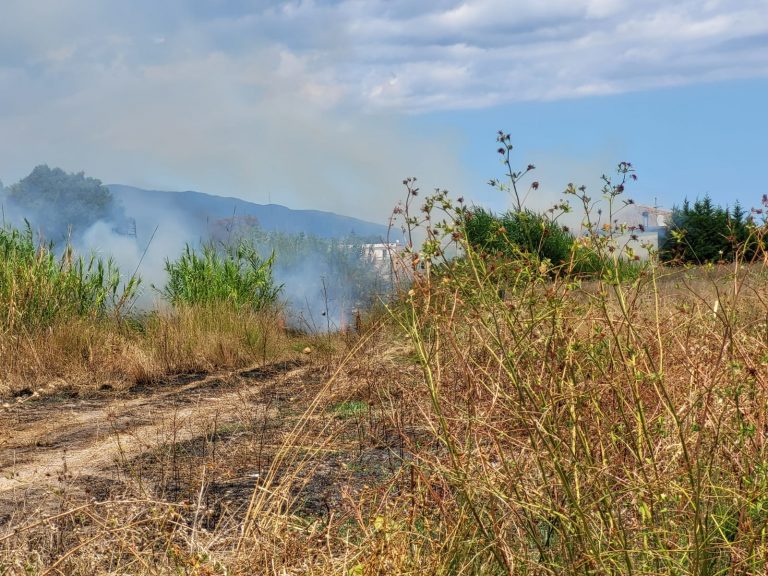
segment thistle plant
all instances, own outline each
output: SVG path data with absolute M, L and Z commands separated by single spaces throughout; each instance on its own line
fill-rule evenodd
M 411 246 L 413 285 L 390 311 L 412 346 L 422 373 L 421 387 L 400 389 L 406 403 L 415 405 L 414 425 L 435 442 L 404 440 L 413 452 L 408 461 L 425 488 L 403 496 L 408 518 L 398 522 L 433 526 L 429 534 L 404 530 L 387 536 L 433 559 L 433 573 L 544 574 L 745 574 L 766 572 L 765 462 L 768 456 L 756 430 L 765 428 L 766 387 L 756 368 L 765 358 L 749 327 L 768 313 L 756 287 L 748 301 L 741 303 L 753 281 L 737 268 L 733 279 L 714 280 L 711 286 L 678 289 L 655 260 L 644 267 L 638 277 L 628 274 L 615 239 L 627 230 L 614 216 L 632 201 L 623 199 L 627 185 L 636 178 L 632 164 L 621 162 L 614 178 L 603 176 L 603 212 L 583 187 L 568 186 L 565 193 L 583 205 L 586 233 L 573 248 L 570 261 L 558 267 L 520 248 L 499 256 L 468 241 L 467 228 L 471 212 L 440 189 L 422 201 L 417 215 L 413 199 L 398 212 L 409 238 L 424 237 L 421 248 Z M 594 281 L 585 286 L 573 280 L 587 257 L 594 263 Z M 518 188 L 520 173 L 509 170 L 510 188 L 516 210 L 525 210 Z M 413 180 L 405 182 L 410 199 L 415 198 Z M 712 293 L 717 294 L 718 308 L 711 308 Z M 508 160 L 510 147 L 500 149 Z
M 522 178 L 535 169 L 534 164 L 528 164 L 525 169 L 515 171 L 512 166 L 511 156 L 514 146 L 511 142 L 511 135 L 502 131 L 498 131 L 496 140 L 499 145 L 497 152 L 502 158 L 502 162 L 505 167 L 507 181 L 502 181 L 495 179 L 490 179 L 489 185 L 511 195 L 513 200 L 513 209 L 517 214 L 523 211 L 528 196 L 531 191 L 539 190 L 539 182 L 535 181 L 530 184 L 528 190 L 522 198 L 518 186 Z

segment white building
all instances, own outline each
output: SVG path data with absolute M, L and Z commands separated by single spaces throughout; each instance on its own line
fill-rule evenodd
M 668 227 L 671 222 L 672 211 L 657 207 L 632 204 L 617 213 L 612 224 L 613 229 L 623 230 L 623 233 L 616 234 L 614 238 L 617 248 L 626 254 L 629 247 L 630 253 L 644 260 L 648 259 L 650 252 L 658 252 L 667 236 Z

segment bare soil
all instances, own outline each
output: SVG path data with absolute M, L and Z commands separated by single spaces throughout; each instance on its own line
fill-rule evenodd
M 183 376 L 156 386 L 137 386 L 123 393 L 83 399 L 55 397 L 37 401 L 29 400 L 0 412 L 0 523 L 22 507 L 40 506 L 45 496 L 59 497 L 65 492 L 71 497 L 106 497 L 115 489 L 123 489 L 128 483 L 146 492 L 163 492 L 165 478 L 143 473 L 136 465 L 147 461 L 148 456 L 170 451 L 179 465 L 178 447 L 201 437 L 213 439 L 229 426 L 234 430 L 243 429 L 244 422 L 265 421 L 275 416 L 274 395 L 276 390 L 299 393 L 307 383 L 320 380 L 312 375 L 312 367 L 296 360 L 255 369 L 229 373 Z
M 186 375 L 155 385 L 137 386 L 122 392 L 107 390 L 92 398 L 69 397 L 29 398 L 0 412 L 0 535 L 79 505 L 121 498 L 147 498 L 173 502 L 193 502 L 207 514 L 205 525 L 213 529 L 218 522 L 241 519 L 254 489 L 269 468 L 276 450 L 328 378 L 326 367 L 303 358 L 251 369 L 205 375 Z M 297 498 L 303 514 L 316 517 L 339 512 L 342 492 L 382 481 L 401 466 L 402 450 L 393 431 L 383 428 L 371 410 L 358 410 L 369 403 L 360 400 L 347 411 L 343 402 L 336 412 L 333 405 L 322 408 L 318 426 L 329 418 L 337 423 L 333 450 L 321 455 Z

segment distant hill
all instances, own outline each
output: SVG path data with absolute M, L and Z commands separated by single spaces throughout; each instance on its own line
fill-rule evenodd
M 372 241 L 380 241 L 387 237 L 387 226 L 329 212 L 313 210 L 297 210 L 274 204 L 262 205 L 231 197 L 222 197 L 193 191 L 175 192 L 148 190 L 124 185 L 112 184 L 108 187 L 116 202 L 123 207 L 126 217 L 135 219 L 139 237 L 148 237 L 156 226 L 173 219 L 173 224 L 183 226 L 188 232 L 187 237 L 206 238 L 219 222 L 233 217 L 259 223 L 259 227 L 266 231 L 276 231 L 292 234 L 302 233 L 325 238 L 339 238 L 353 235 Z
M 173 192 L 150 190 L 116 184 L 106 186 L 99 180 L 82 173 L 68 173 L 60 168 L 42 164 L 35 167 L 29 175 L 7 188 L 0 183 L 0 205 L 4 221 L 22 227 L 26 221 L 41 238 L 59 245 L 67 241 L 79 242 L 97 222 L 119 236 L 134 237 L 144 246 L 157 228 L 160 237 L 193 243 L 210 240 L 227 240 L 235 234 L 248 234 L 255 226 L 266 232 L 279 232 L 288 235 L 300 234 L 327 239 L 355 237 L 361 242 L 379 242 L 386 238 L 388 231 L 385 225 L 328 212 L 313 210 L 296 210 L 274 204 L 262 205 L 231 197 L 223 197 L 191 191 Z

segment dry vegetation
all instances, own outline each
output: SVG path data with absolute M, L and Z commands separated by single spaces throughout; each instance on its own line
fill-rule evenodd
M 106 386 L 121 388 L 138 383 L 156 382 L 177 374 L 247 367 L 258 361 L 264 363 L 282 358 L 301 343 L 291 342 L 281 326 L 281 315 L 275 311 L 246 311 L 225 306 L 181 306 L 135 318 L 67 318 L 31 333 L 24 330 L 7 333 L 0 338 L 0 356 L 5 360 L 0 367 L 0 396 L 20 397 L 36 392 L 43 395 L 65 391 L 80 393 Z
M 499 269 L 469 255 L 459 270 L 421 276 L 397 308 L 371 321 L 361 335 L 298 337 L 279 333 L 269 316 L 253 317 L 271 330 L 268 350 L 250 345 L 240 323 L 194 320 L 186 312 L 155 319 L 141 336 L 85 322 L 47 331 L 19 345 L 5 373 L 88 383 L 89 390 L 116 380 L 130 385 L 83 399 L 94 410 L 109 402 L 99 447 L 122 446 L 110 459 L 77 461 L 78 437 L 68 444 L 64 433 L 46 449 L 59 459 L 53 479 L 34 478 L 1 493 L 0 574 L 423 574 L 761 574 L 768 560 L 768 461 L 766 453 L 768 394 L 768 277 L 760 265 L 672 271 L 651 267 L 633 284 L 579 283 L 519 266 L 504 271 L 505 295 L 499 298 Z M 62 397 L 16 403 L 2 417 L 8 432 L 41 430 L 64 414 Z M 169 373 L 224 369 L 217 377 L 169 379 Z M 2 446 L 7 481 L 24 463 L 9 464 L 10 449 Z M 156 411 L 137 424 L 133 419 L 153 405 Z M 257 371 L 242 369 L 247 363 L 268 367 Z M 290 364 L 273 364 L 280 357 L 294 359 Z M 91 366 L 105 366 L 86 378 Z M 204 406 L 221 398 L 216 410 Z
M 458 216 L 443 193 L 427 200 L 427 239 L 421 251 L 409 254 L 409 283 L 393 304 L 361 321 L 358 333 L 303 335 L 286 332 L 272 308 L 246 311 L 239 306 L 182 306 L 140 318 L 117 314 L 67 315 L 43 326 L 6 323 L 0 338 L 4 407 L 0 425 L 5 435 L 0 445 L 0 574 L 345 574 L 764 574 L 768 565 L 768 271 L 757 261 L 679 270 L 652 262 L 629 269 L 601 235 L 591 236 L 595 274 L 588 282 L 577 280 L 575 257 L 559 266 L 524 253 L 494 257 L 467 244 L 457 219 L 432 228 L 428 218 L 433 207 Z M 443 261 L 445 239 L 459 242 L 463 258 Z M 14 317 L 16 306 L 5 306 L 6 318 Z

